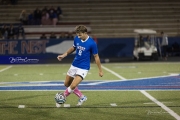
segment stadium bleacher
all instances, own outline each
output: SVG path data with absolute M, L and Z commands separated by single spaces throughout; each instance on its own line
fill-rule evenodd
M 70 27 L 68 26 L 74 27 L 78 24 L 83 24 L 87 25 L 90 29 L 91 35 L 95 36 L 99 38 L 104 37 L 108 38 L 117 37 L 133 37 L 134 35 L 133 30 L 138 28 L 143 29 L 141 28 L 152 29 L 159 31 L 157 32 L 163 31 L 169 35 L 167 36 L 178 36 L 180 29 L 180 3 L 176 0 L 134 0 L 75 0 L 77 1 L 71 0 L 60 0 L 62 1 L 56 0 L 47 1 L 45 0 L 37 0 L 39 1 L 33 0 L 29 1 L 23 0 L 18 0 L 18 5 L 5 5 L 0 7 L 0 23 L 13 23 L 17 24 L 19 22 L 18 18 L 20 13 L 23 9 L 26 9 L 28 13 L 38 7 L 41 9 L 45 6 L 61 6 L 62 11 L 64 16 L 61 21 L 58 22 L 58 27 Z M 33 33 L 33 31 L 29 32 L 28 33 L 28 29 L 32 29 L 33 27 L 25 26 L 24 27 L 26 30 L 26 38 L 31 37 L 37 38 L 37 34 Z M 34 26 L 34 31 L 41 26 Z M 44 27 L 44 30 L 48 30 L 48 27 Z M 58 34 L 60 34 L 60 30 Z
M 69 25 L 60 25 L 54 26 L 50 25 L 46 26 L 25 26 L 24 28 L 26 32 L 26 36 L 28 36 L 28 39 L 39 39 L 42 33 L 43 35 L 43 33 L 47 35 L 45 36 L 48 36 L 49 39 L 49 37 L 52 32 L 59 38 L 59 37 L 61 34 L 62 33 L 66 34 L 70 33 L 74 33 L 75 34 L 73 30 L 74 30 L 75 27 L 71 25 L 67 24 Z M 87 27 L 89 35 L 91 32 L 91 28 L 89 27 Z

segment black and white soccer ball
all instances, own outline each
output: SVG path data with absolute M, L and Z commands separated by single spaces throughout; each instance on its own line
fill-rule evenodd
M 66 95 L 65 97 L 64 93 L 58 93 L 55 95 L 55 99 L 56 103 L 61 104 L 65 103 L 66 101 Z

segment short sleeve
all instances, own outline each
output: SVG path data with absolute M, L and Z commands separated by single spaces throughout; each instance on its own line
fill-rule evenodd
M 94 42 L 92 45 L 92 53 L 93 55 L 98 54 L 98 51 L 96 43 Z
M 76 38 L 75 36 L 73 46 L 75 48 L 77 47 L 76 40 L 77 42 Z

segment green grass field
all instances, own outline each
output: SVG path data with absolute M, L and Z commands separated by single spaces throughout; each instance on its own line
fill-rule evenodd
M 73 94 L 68 97 L 65 104 L 70 104 L 70 107 L 66 107 L 56 108 L 55 105 L 54 96 L 59 91 L 46 91 L 0 91 L 0 120 L 66 120 L 133 120 L 174 120 L 178 118 L 176 118 L 157 104 L 144 95 L 141 91 L 137 90 L 121 90 L 111 91 L 107 90 L 101 91 L 82 91 L 89 99 L 80 107 L 74 106 L 77 104 L 78 98 Z M 88 80 L 89 81 L 106 81 L 121 80 L 120 76 L 125 79 L 137 79 L 142 78 L 164 76 L 172 74 L 180 74 L 180 62 L 173 63 L 167 62 L 161 63 L 155 62 L 153 63 L 146 62 L 142 63 L 123 63 L 103 64 L 104 77 L 98 77 L 98 70 L 96 64 L 92 64 L 89 73 L 84 81 Z M 63 81 L 65 77 L 66 73 L 70 66 L 70 64 L 52 64 L 47 65 L 15 65 L 10 67 L 8 65 L 0 65 L 0 83 L 1 87 L 6 86 L 8 85 L 3 82 L 13 82 L 46 81 Z M 146 92 L 174 112 L 176 117 L 180 116 L 180 90 L 148 90 Z M 25 108 L 18 108 L 19 105 L 25 105 Z M 13 83 L 8 86 L 15 86 Z M 118 106 L 113 106 L 110 104 L 115 104 Z M 8 69 L 5 68 L 9 67 Z

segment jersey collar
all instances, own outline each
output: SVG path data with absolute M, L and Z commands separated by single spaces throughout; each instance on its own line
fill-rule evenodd
M 85 42 L 89 39 L 89 35 L 86 40 L 83 41 L 83 40 L 80 41 Z

